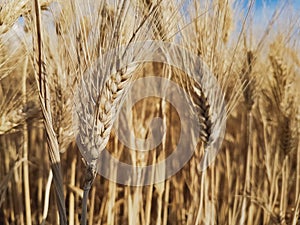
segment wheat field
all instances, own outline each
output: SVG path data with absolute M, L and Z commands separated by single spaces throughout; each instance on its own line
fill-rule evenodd
M 1 0 L 0 5 L 0 225 L 63 224 L 128 224 L 132 225 L 169 224 L 274 225 L 300 225 L 300 19 L 300 14 L 291 2 L 281 1 L 271 15 L 257 19 L 255 1 L 229 0 L 114 0 L 100 1 L 86 0 L 21 0 Z M 150 179 L 147 185 L 133 186 L 113 181 L 95 172 L 103 168 L 116 176 L 121 172 L 107 162 L 96 163 L 105 148 L 114 158 L 135 168 L 154 165 L 164 160 L 174 152 L 180 140 L 181 131 L 186 132 L 197 144 L 192 156 L 177 173 L 157 183 Z M 156 85 L 146 84 L 136 87 L 130 86 L 135 80 L 148 78 L 154 75 L 162 81 L 169 81 L 179 86 L 183 94 L 173 98 L 175 103 L 185 101 L 191 106 L 190 111 L 184 107 L 184 117 L 180 112 L 181 108 L 162 98 L 156 96 L 144 97 L 132 106 L 128 104 L 136 96 L 142 96 L 148 90 L 166 94 L 169 89 L 160 82 Z M 135 151 L 140 142 L 136 141 L 158 136 L 160 131 L 152 122 L 160 117 L 165 133 L 158 145 L 150 147 L 149 151 Z M 205 76 L 213 77 L 221 91 L 217 92 L 195 75 L 191 77 L 185 71 L 202 72 L 202 66 L 192 61 L 193 57 L 201 59 L 209 72 Z M 207 152 L 214 151 L 214 143 L 220 144 L 215 160 L 205 169 L 201 169 L 201 161 Z M 195 116 L 200 129 L 199 134 L 182 120 Z M 171 43 L 182 48 L 188 55 L 170 51 Z M 160 43 L 156 50 L 160 57 L 151 59 L 148 53 L 157 46 L 152 43 Z M 224 138 L 219 141 L 220 124 L 226 126 Z M 159 175 L 165 177 L 170 168 L 166 165 Z M 185 143 L 184 148 L 189 149 L 192 143 Z M 135 136 L 126 135 L 129 129 Z M 146 58 L 145 62 L 133 63 Z M 127 128 L 118 124 L 127 123 Z

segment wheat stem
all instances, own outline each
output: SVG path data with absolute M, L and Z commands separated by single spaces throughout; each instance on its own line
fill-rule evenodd
M 80 224 L 82 225 L 86 225 L 87 221 L 87 207 L 89 192 L 91 188 L 95 178 L 96 174 L 96 166 L 95 162 L 89 163 L 86 169 L 85 180 L 83 191 L 84 190 L 83 194 L 82 205 L 82 209 L 81 220 Z

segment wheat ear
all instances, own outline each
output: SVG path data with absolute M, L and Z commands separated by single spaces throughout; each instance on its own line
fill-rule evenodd
M 127 67 L 120 70 L 116 73 L 110 76 L 105 83 L 101 92 L 97 95 L 97 91 L 94 87 L 92 92 L 87 89 L 84 90 L 85 94 L 81 98 L 81 102 L 83 111 L 79 116 L 81 126 L 80 127 L 80 133 L 78 137 L 80 142 L 84 147 L 83 155 L 87 156 L 87 161 L 93 160 L 98 158 L 101 152 L 107 144 L 114 120 L 116 116 L 117 110 L 133 79 L 131 72 L 135 70 L 135 66 L 128 69 Z M 86 82 L 84 86 L 89 86 Z
M 176 52 L 171 54 L 176 55 L 179 68 L 183 68 L 187 72 L 189 76 L 179 76 L 179 81 L 185 90 L 187 100 L 191 104 L 192 112 L 197 116 L 200 127 L 200 133 L 198 134 L 204 144 L 204 149 L 205 153 L 202 160 L 199 165 L 198 169 L 202 171 L 206 169 L 215 157 L 217 152 L 219 149 L 224 135 L 226 124 L 226 120 L 225 97 L 221 89 L 217 80 L 209 70 L 209 68 L 198 57 L 191 54 L 186 54 L 183 50 L 182 53 Z
M 210 90 L 209 85 L 207 87 L 205 83 L 192 82 L 192 87 L 189 93 L 192 101 L 196 110 L 195 113 L 197 113 L 199 120 L 201 126 L 200 137 L 204 144 L 204 155 L 202 160 L 199 165 L 198 169 L 202 171 L 206 169 L 215 157 L 220 148 L 224 133 L 226 125 L 226 115 L 225 108 L 224 95 L 218 90 Z
M 131 36 L 126 43 L 125 48 L 121 47 L 122 39 L 121 41 L 124 18 L 128 12 L 130 4 L 128 0 L 124 0 L 117 3 L 116 20 L 113 27 L 113 32 L 109 43 L 107 52 L 100 54 L 97 65 L 91 70 L 86 73 L 79 85 L 79 91 L 77 96 L 79 109 L 77 110 L 76 120 L 79 124 L 79 131 L 77 137 L 77 143 L 82 154 L 87 162 L 87 168 L 82 207 L 82 213 L 81 224 L 86 225 L 86 220 L 87 204 L 88 194 L 95 177 L 97 169 L 97 161 L 108 142 L 113 123 L 117 115 L 126 94 L 129 89 L 134 78 L 132 72 L 136 70 L 137 66 L 131 63 L 143 53 L 143 49 L 131 49 L 130 45 L 135 43 L 140 38 L 145 38 L 148 34 L 148 30 L 141 31 L 148 26 L 146 23 L 155 9 L 154 9 L 140 21 L 136 25 Z
M 87 199 L 88 190 L 90 189 L 96 174 L 97 169 L 96 166 L 96 162 L 109 140 L 111 130 L 119 108 L 127 92 L 134 77 L 132 73 L 136 68 L 136 66 L 128 67 L 126 66 L 107 78 L 102 87 L 95 87 L 102 82 L 98 80 L 97 74 L 92 74 L 95 76 L 87 82 L 82 80 L 81 90 L 83 94 L 79 96 L 81 112 L 78 112 L 78 120 L 80 129 L 79 134 L 77 137 L 77 143 L 81 152 L 87 161 L 88 162 L 86 179 L 84 188 L 85 192 L 84 200 Z M 83 220 L 81 224 L 84 224 Z

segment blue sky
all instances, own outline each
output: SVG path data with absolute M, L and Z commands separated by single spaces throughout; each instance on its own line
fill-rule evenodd
M 269 6 L 273 6 L 277 4 L 278 2 L 278 0 L 257 0 L 255 4 L 256 9 L 262 8 L 264 5 L 265 4 Z
M 271 16 L 277 8 L 283 6 L 285 3 L 287 7 L 288 6 L 293 6 L 293 8 L 299 11 L 300 11 L 300 0 L 254 0 L 255 2 L 254 8 L 252 10 L 256 18 L 258 17 L 259 18 L 264 15 L 267 16 Z M 248 7 L 251 1 L 249 0 L 238 0 L 238 2 L 241 1 L 245 9 Z
M 288 21 L 295 21 L 295 19 L 300 17 L 300 0 L 254 0 L 255 4 L 251 12 L 251 18 L 253 18 L 252 22 L 254 26 L 258 32 L 257 35 L 259 35 L 260 31 L 263 32 L 266 28 L 274 15 L 275 11 L 279 12 L 284 5 L 284 9 L 279 16 L 278 20 L 282 22 L 276 24 L 273 28 L 277 26 L 283 28 Z M 251 1 L 249 0 L 237 0 L 242 2 L 244 10 L 246 11 Z M 299 29 L 299 25 L 295 25 L 298 27 L 295 29 Z
M 300 9 L 300 1 L 298 0 L 256 0 L 255 3 L 255 9 L 260 9 L 264 7 L 267 7 L 274 8 L 279 4 L 281 4 L 285 2 L 291 3 L 293 5 L 298 9 Z
M 276 8 L 281 6 L 286 3 L 292 5 L 296 10 L 300 10 L 300 0 L 256 0 L 255 3 L 254 12 L 255 10 L 255 16 L 256 16 L 260 17 L 263 12 L 266 14 L 272 15 Z M 247 4 L 247 1 L 245 1 L 245 4 Z

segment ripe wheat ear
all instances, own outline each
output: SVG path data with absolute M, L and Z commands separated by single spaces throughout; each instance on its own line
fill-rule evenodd
M 88 70 L 82 78 L 78 88 L 75 105 L 76 111 L 75 120 L 78 124 L 75 126 L 79 128 L 77 132 L 77 143 L 82 154 L 87 162 L 87 168 L 82 206 L 82 215 L 81 224 L 86 224 L 86 218 L 88 194 L 97 172 L 97 161 L 108 142 L 111 130 L 119 110 L 135 76 L 134 75 L 138 66 L 134 62 L 136 58 L 140 58 L 144 53 L 144 47 L 136 48 L 134 45 L 140 38 L 145 39 L 148 35 L 146 29 L 147 25 L 146 21 L 148 20 L 152 12 L 139 22 L 137 27 L 133 32 L 127 44 L 122 46 L 121 41 L 122 23 L 122 19 L 128 11 L 127 7 L 130 1 L 124 1 L 119 5 L 121 8 L 117 15 L 117 19 L 112 36 L 111 43 L 109 43 L 108 50 L 100 55 L 95 66 Z
M 225 132 L 227 111 L 226 110 L 225 96 L 220 87 L 219 81 L 216 79 L 205 64 L 199 57 L 185 51 L 180 52 L 176 51 L 174 52 L 170 52 L 169 57 L 170 61 L 176 60 L 178 68 L 189 73 L 184 76 L 180 73 L 175 78 L 181 85 L 185 91 L 185 98 L 189 103 L 191 107 L 191 112 L 197 116 L 200 127 L 200 133 L 195 135 L 201 138 L 204 144 L 204 154 L 203 158 L 198 166 L 199 171 L 205 170 L 214 159 L 219 149 L 220 149 Z
M 126 66 L 116 71 L 113 75 L 109 75 L 105 82 L 102 77 L 97 75 L 101 71 L 97 70 L 88 77 L 93 79 L 88 79 L 87 82 L 83 79 L 81 85 L 79 96 L 79 108 L 78 112 L 79 132 L 77 138 L 77 143 L 83 155 L 88 163 L 85 180 L 83 202 L 83 211 L 81 224 L 85 224 L 87 199 L 88 199 L 88 194 L 97 172 L 97 160 L 107 144 L 109 139 L 111 130 L 115 119 L 133 79 L 134 79 L 133 72 L 136 70 L 137 66 Z

